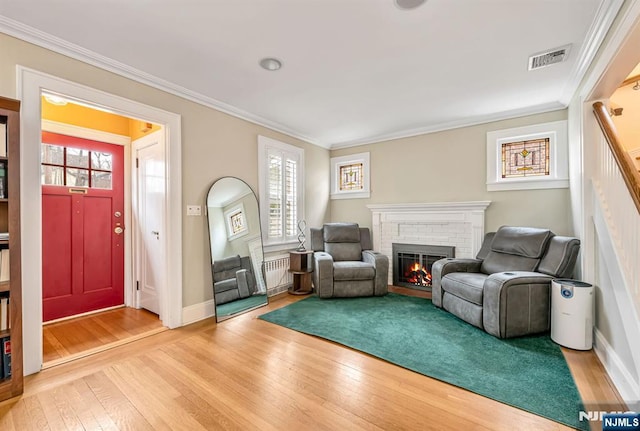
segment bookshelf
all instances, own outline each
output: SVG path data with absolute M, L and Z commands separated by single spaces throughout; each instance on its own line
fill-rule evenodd
M 0 367 L 0 401 L 19 395 L 23 393 L 22 323 L 21 253 L 20 241 L 20 102 L 0 96 L 0 250 L 8 250 L 8 252 L 0 252 L 0 256 L 8 257 L 9 262 L 8 273 L 4 275 L 9 281 L 0 281 L 0 312 L 5 307 L 8 311 L 8 329 L 0 329 L 0 340 L 10 339 L 11 363 L 11 376 L 5 376 L 4 367 Z M 4 343 L 0 342 L 0 361 L 3 360 Z M 8 298 L 8 302 L 3 306 L 1 298 Z

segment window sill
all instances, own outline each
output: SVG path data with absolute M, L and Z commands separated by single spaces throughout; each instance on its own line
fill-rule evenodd
M 290 242 L 271 244 L 265 244 L 263 246 L 265 254 L 270 253 L 282 252 L 286 251 L 287 252 L 296 249 L 299 244 L 297 241 L 288 241 Z
M 525 190 L 542 189 L 565 188 L 569 188 L 569 179 L 557 179 L 555 180 L 533 180 L 519 181 L 501 182 L 487 183 L 487 191 Z

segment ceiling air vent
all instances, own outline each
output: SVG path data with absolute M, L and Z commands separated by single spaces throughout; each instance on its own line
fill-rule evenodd
M 571 45 L 567 45 L 565 46 L 548 51 L 532 55 L 529 59 L 529 63 L 528 70 L 534 70 L 564 61 L 565 61 L 568 55 Z

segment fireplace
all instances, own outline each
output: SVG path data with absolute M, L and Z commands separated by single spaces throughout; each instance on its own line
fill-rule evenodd
M 455 257 L 455 246 L 449 246 L 408 244 L 392 243 L 393 272 L 393 285 L 412 288 L 420 290 L 431 291 L 431 268 L 434 262 L 442 258 Z

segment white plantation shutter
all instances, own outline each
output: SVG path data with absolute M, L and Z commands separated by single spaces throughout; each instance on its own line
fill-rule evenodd
M 297 215 L 297 161 L 287 158 L 285 164 L 284 180 L 285 196 L 286 197 L 285 204 L 285 236 L 289 238 L 292 237 L 297 236 L 297 224 L 298 220 Z
M 282 155 L 270 153 L 268 156 L 269 171 L 268 178 L 269 201 L 268 222 L 268 238 L 282 238 L 283 215 L 282 194 L 283 182 Z
M 259 152 L 260 156 L 259 165 L 261 215 L 265 245 L 283 244 L 297 241 L 298 232 L 297 227 L 298 221 L 303 218 L 302 192 L 302 171 L 304 151 L 300 148 L 279 142 L 259 135 Z

